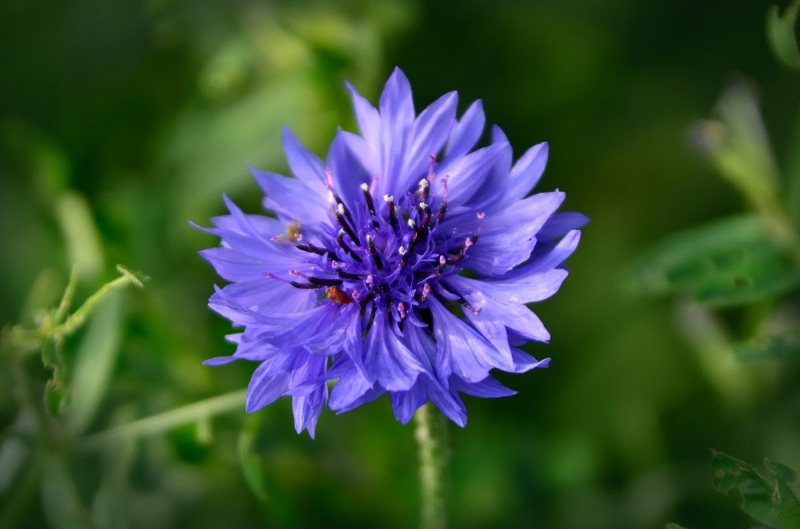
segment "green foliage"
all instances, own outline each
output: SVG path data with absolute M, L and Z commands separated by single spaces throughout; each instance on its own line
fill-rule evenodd
M 630 284 L 640 292 L 663 293 L 691 292 L 696 302 L 714 305 L 731 305 L 748 303 L 788 292 L 800 284 L 800 268 L 793 260 L 793 256 L 786 248 L 770 239 L 768 228 L 759 215 L 744 215 L 717 221 L 672 237 L 655 247 L 637 261 L 630 270 Z
M 751 465 L 718 451 L 713 451 L 711 465 L 713 483 L 716 490 L 725 494 L 735 491 L 739 494 L 742 500 L 740 508 L 754 520 L 768 528 L 777 529 L 800 529 L 800 501 L 797 494 L 800 490 L 800 484 L 797 473 L 783 464 L 767 460 L 764 463 L 769 473 L 763 475 Z M 683 529 L 678 524 L 667 524 L 667 529 Z
M 778 6 L 774 5 L 769 8 L 767 16 L 767 33 L 769 38 L 769 42 L 775 54 L 784 66 L 795 69 L 800 69 L 800 54 L 795 33 L 795 26 L 798 14 L 800 10 L 800 1 L 796 0 L 786 8 L 782 16 Z

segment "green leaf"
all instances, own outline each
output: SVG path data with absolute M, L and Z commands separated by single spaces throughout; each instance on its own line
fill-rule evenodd
M 784 66 L 794 69 L 800 68 L 800 52 L 798 46 L 794 28 L 800 6 L 800 1 L 796 0 L 787 8 L 781 17 L 778 6 L 774 5 L 769 8 L 767 15 L 767 31 L 769 42 L 774 53 Z
M 781 209 L 778 195 L 780 179 L 754 89 L 744 80 L 732 83 L 721 95 L 715 109 L 717 119 L 700 121 L 692 131 L 696 146 L 703 152 L 721 176 L 728 180 L 752 205 L 755 210 L 767 215 L 773 215 Z
M 105 395 L 114 366 L 121 340 L 121 330 L 123 315 L 122 304 L 123 294 L 119 291 L 113 291 L 99 302 L 90 319 L 85 333 L 79 345 L 70 383 L 72 403 L 65 413 L 67 431 L 72 435 L 79 435 L 86 429 Z
M 670 523 L 666 524 L 666 529 L 686 529 L 685 527 L 674 523 Z
M 43 512 L 50 526 L 56 529 L 86 529 L 92 526 L 91 519 L 81 504 L 75 484 L 70 475 L 65 458 L 58 456 L 53 456 L 46 463 L 41 483 L 41 496 Z
M 733 351 L 736 357 L 742 361 L 753 361 L 783 359 L 798 355 L 800 352 L 800 326 L 789 330 L 766 337 L 735 344 L 733 347 Z
M 734 490 L 738 491 L 742 498 L 741 508 L 755 520 L 772 528 L 783 529 L 783 525 L 776 510 L 773 505 L 773 494 L 774 490 L 772 484 L 758 473 L 755 469 L 746 463 L 720 452 L 714 451 L 711 464 L 713 482 L 716 489 L 726 494 Z
M 671 237 L 637 260 L 628 272 L 629 282 L 635 290 L 650 293 L 664 293 L 680 291 L 691 291 L 698 302 L 717 305 L 741 304 L 786 292 L 800 284 L 800 271 L 796 268 L 786 250 L 769 240 L 762 221 L 757 215 L 744 215 L 724 219 Z
M 102 270 L 104 260 L 101 242 L 90 207 L 83 196 L 73 192 L 67 192 L 60 196 L 55 205 L 55 213 L 60 227 L 66 240 L 69 260 L 77 269 L 82 278 L 96 278 Z
M 800 502 L 791 487 L 798 487 L 798 476 L 796 472 L 790 468 L 780 463 L 766 460 L 765 464 L 773 476 L 776 483 L 777 494 L 773 495 L 773 501 L 780 520 L 783 525 L 784 529 L 800 529 Z
M 268 497 L 263 471 L 263 465 L 261 456 L 257 453 L 255 441 L 260 420 L 249 415 L 239 436 L 238 445 L 238 451 L 240 463 L 245 480 L 252 493 L 260 500 L 265 501 Z

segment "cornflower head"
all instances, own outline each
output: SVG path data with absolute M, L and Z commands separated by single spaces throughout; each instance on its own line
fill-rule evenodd
M 243 331 L 228 337 L 237 346 L 233 355 L 206 360 L 208 366 L 241 359 L 259 362 L 248 387 L 246 409 L 252 413 L 283 396 L 292 396 L 296 431 L 313 433 L 324 405 L 345 413 L 388 392 L 396 418 L 406 424 L 418 408 L 430 400 L 457 425 L 466 425 L 466 410 L 460 394 L 489 398 L 515 394 L 490 376 L 493 369 L 517 373 L 548 365 L 550 359 L 538 360 L 518 348 L 530 340 L 548 342 L 549 334 L 537 316 L 526 305 L 552 296 L 568 274 L 562 263 L 576 248 L 586 217 L 576 212 L 555 213 L 566 196 L 558 191 L 527 196 L 543 172 L 549 152 L 546 142 L 532 147 L 512 165 L 512 151 L 504 132 L 494 126 L 490 145 L 475 150 L 486 120 L 479 100 L 457 120 L 457 93 L 447 93 L 416 116 L 409 82 L 401 70 L 396 68 L 384 88 L 377 110 L 349 84 L 361 135 L 338 131 L 324 162 L 306 149 L 287 128 L 282 139 L 293 178 L 250 168 L 265 195 L 264 204 L 277 218 L 245 214 L 225 196 L 230 214 L 213 219 L 214 228 L 201 228 L 223 239 L 221 246 L 200 252 L 229 284 L 215 290 L 208 305 Z

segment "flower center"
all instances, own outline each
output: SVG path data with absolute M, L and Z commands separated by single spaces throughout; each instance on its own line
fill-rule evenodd
M 462 269 L 469 250 L 477 242 L 484 214 L 478 214 L 479 226 L 475 233 L 465 237 L 439 229 L 447 213 L 447 178 L 439 179 L 443 192 L 441 197 L 433 196 L 430 190 L 433 177 L 422 179 L 416 192 L 400 197 L 384 195 L 382 202 L 376 201 L 368 185 L 362 183 L 357 200 L 351 200 L 351 208 L 329 187 L 333 203 L 331 225 L 323 226 L 322 247 L 306 242 L 297 225 L 291 225 L 283 242 L 289 239 L 296 249 L 307 254 L 307 271 L 293 269 L 288 272 L 300 279 L 287 281 L 295 288 L 318 290 L 321 300 L 341 304 L 359 303 L 363 313 L 381 302 L 398 322 L 404 321 L 413 306 L 424 305 L 431 291 L 448 300 L 456 301 L 469 310 L 477 312 L 460 295 L 449 290 L 441 283 L 441 279 Z

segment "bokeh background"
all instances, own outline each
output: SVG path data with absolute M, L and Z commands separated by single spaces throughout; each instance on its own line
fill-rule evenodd
M 95 314 L 103 320 L 65 343 L 69 365 L 93 329 L 105 351 L 97 364 L 103 395 L 79 432 L 85 435 L 245 387 L 255 365 L 201 366 L 203 359 L 232 353 L 229 324 L 205 307 L 213 285 L 220 281 L 196 252 L 218 242 L 187 225 L 223 213 L 222 192 L 252 213 L 259 210 L 261 195 L 245 164 L 286 173 L 279 132 L 285 123 L 314 151 L 323 155 L 338 125 L 355 131 L 345 79 L 374 101 L 395 64 L 410 78 L 418 110 L 449 90 L 459 90 L 461 110 L 480 97 L 490 122 L 502 126 L 519 155 L 536 142 L 550 142 L 550 162 L 538 189 L 567 191 L 566 209 L 584 212 L 592 219 L 570 264 L 572 273 L 557 296 L 534 307 L 553 335 L 552 342 L 528 349 L 538 357 L 552 356 L 551 369 L 499 378 L 520 394 L 505 400 L 467 399 L 469 425 L 449 431 L 448 506 L 452 528 L 652 529 L 672 520 L 696 529 L 750 527 L 734 499 L 715 493 L 708 474 L 709 449 L 716 448 L 755 462 L 766 456 L 800 469 L 797 369 L 790 364 L 737 364 L 697 332 L 692 303 L 679 297 L 641 296 L 626 286 L 625 270 L 636 257 L 669 234 L 743 209 L 743 202 L 691 147 L 688 133 L 695 120 L 709 115 L 727 83 L 745 77 L 757 91 L 778 161 L 787 158 L 798 111 L 798 77 L 782 69 L 768 49 L 765 31 L 766 2 L 658 0 L 447 2 L 389 1 L 5 0 L 0 6 L 0 324 L 29 320 L 35 309 L 57 304 L 73 263 L 78 266 L 80 300 L 114 277 L 117 262 L 151 277 L 144 290 L 127 289 Z M 322 414 L 315 441 L 295 434 L 287 398 L 252 416 L 236 410 L 97 451 L 73 453 L 42 471 L 24 442 L 0 458 L 0 502 L 14 498 L 17 527 L 169 528 L 174 527 L 415 527 L 419 503 L 413 428 L 395 422 L 386 398 L 344 415 Z M 20 415 L 9 372 L 0 370 L 0 444 L 19 434 Z M 35 357 L 25 367 L 40 391 L 48 374 Z M 47 449 L 58 453 L 67 437 Z

